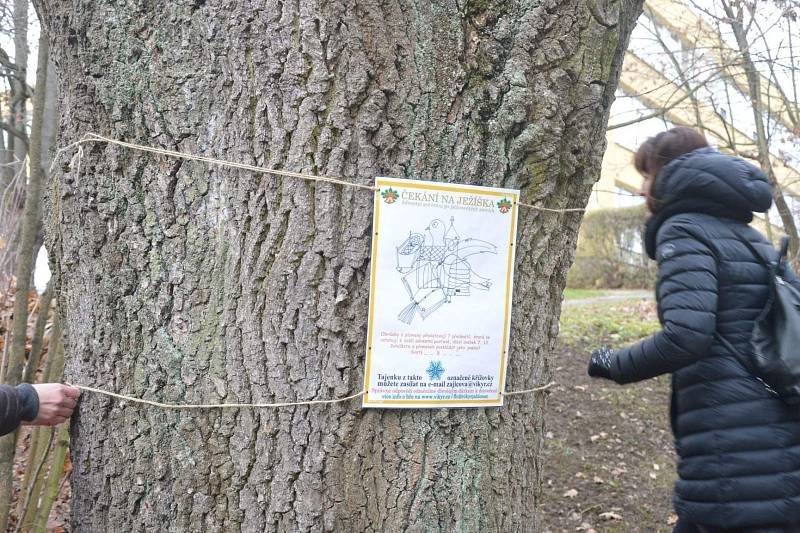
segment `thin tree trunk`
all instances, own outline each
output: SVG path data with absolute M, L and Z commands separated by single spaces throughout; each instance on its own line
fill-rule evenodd
M 32 429 L 25 473 L 19 488 L 16 511 L 18 528 L 22 531 L 28 531 L 33 521 L 46 471 L 45 467 L 40 469 L 41 462 L 45 460 L 49 452 L 49 446 L 52 435 L 55 430 L 51 427 L 36 427 Z
M 46 533 L 47 523 L 54 503 L 61 487 L 62 477 L 66 464 L 66 456 L 69 444 L 69 424 L 64 423 L 59 429 L 54 446 L 52 464 L 43 489 L 39 506 L 37 510 L 32 530 L 36 533 Z
M 25 135 L 27 131 L 26 116 L 27 98 L 28 100 L 27 68 L 29 56 L 28 29 L 29 19 L 29 0 L 14 0 L 14 47 L 16 71 L 14 75 L 14 97 L 12 102 L 13 124 L 18 131 Z M 21 161 L 25 159 L 27 149 L 24 143 L 17 141 L 15 145 L 15 155 L 17 160 Z
M 722 4 L 727 16 L 726 21 L 733 31 L 741 55 L 748 84 L 750 101 L 752 106 L 756 128 L 756 143 L 758 154 L 759 164 L 773 186 L 773 199 L 782 222 L 784 231 L 790 239 L 790 256 L 795 267 L 797 267 L 800 250 L 800 236 L 792 213 L 784 197 L 782 187 L 775 175 L 769 150 L 769 140 L 764 121 L 765 116 L 761 96 L 761 82 L 760 75 L 749 52 L 749 45 L 741 16 L 741 6 L 739 13 L 734 13 L 732 6 L 723 0 Z
M 12 180 L 16 170 L 15 166 L 13 164 L 15 160 L 16 141 L 16 137 L 9 133 L 6 135 L 7 145 L 3 154 L 2 164 L 4 165 L 4 174 L 7 184 Z M 9 102 L 7 119 L 8 124 L 14 124 L 13 102 Z M 13 90 L 12 92 L 12 100 L 13 98 Z
M 46 179 L 49 179 L 49 170 L 51 165 L 57 138 L 59 119 L 59 105 L 58 80 L 55 67 L 51 59 L 48 60 L 46 90 L 42 131 L 42 166 Z
M 42 160 L 42 170 L 44 174 L 45 188 L 50 181 L 50 168 L 56 140 L 58 127 L 58 92 L 57 88 L 58 82 L 54 66 L 52 61 L 48 61 L 47 80 L 42 131 L 42 144 L 41 148 Z M 39 227 L 34 245 L 34 258 L 37 258 L 43 244 L 44 238 L 44 228 L 40 219 Z M 36 274 L 35 267 L 32 276 Z
M 24 479 L 20 489 L 20 493 L 17 516 L 21 531 L 25 532 L 30 531 L 33 526 L 40 500 L 44 490 L 47 471 L 38 469 L 45 455 L 51 452 L 50 447 L 51 436 L 55 429 L 51 428 L 36 428 L 31 438 L 30 452 Z M 59 382 L 63 375 L 65 359 L 64 349 L 61 337 L 62 332 L 60 319 L 57 312 L 53 325 L 51 341 L 51 350 L 42 373 L 42 382 Z M 32 494 L 30 498 L 26 498 L 28 494 Z M 60 463 L 63 465 L 63 455 Z M 60 438 L 61 432 L 56 437 Z
M 16 147 L 16 137 L 10 133 L 6 135 L 7 145 L 2 159 L 3 169 L 5 183 L 10 183 L 14 176 L 17 169 L 14 164 Z M 10 124 L 14 124 L 14 115 L 12 102 L 9 102 L 7 121 Z M 13 90 L 12 92 L 12 99 L 13 97 Z
M 46 482 L 42 488 L 35 490 L 38 505 L 29 506 L 22 518 L 23 522 L 26 526 L 25 531 L 29 531 L 31 527 L 37 531 L 43 531 L 59 486 L 59 480 L 63 471 L 66 449 L 69 443 L 69 423 L 64 423 L 58 431 L 49 475 Z M 53 327 L 50 352 L 43 372 L 44 381 L 51 382 L 59 381 L 63 375 L 65 359 L 61 322 L 56 312 Z M 42 479 L 45 473 L 41 473 Z
M 89 132 L 273 168 L 341 176 L 364 185 L 381 175 L 522 188 L 524 201 L 556 207 L 583 207 L 599 174 L 608 115 L 629 34 L 642 6 L 640 0 L 590 3 L 604 18 L 598 22 L 585 1 L 422 2 L 333 1 L 167 4 L 156 13 L 129 4 L 41 2 L 36 5 L 52 36 L 64 103 L 61 137 L 66 144 Z M 373 196 L 369 192 L 328 184 L 286 180 L 161 158 L 104 145 L 88 145 L 80 166 L 58 176 L 49 199 L 48 248 L 54 252 L 65 324 L 68 380 L 169 402 L 246 402 L 341 397 L 362 388 Z M 366 410 L 353 403 L 283 409 L 179 412 L 142 408 L 86 393 L 72 427 L 72 521 L 76 531 L 518 531 L 534 531 L 540 486 L 543 395 L 515 397 L 502 409 Z M 520 212 L 508 388 L 534 387 L 549 378 L 545 357 L 554 347 L 561 297 L 581 217 L 526 211 Z
M 31 175 L 28 182 L 19 243 L 19 250 L 15 272 L 17 284 L 12 329 L 11 348 L 5 382 L 12 385 L 19 383 L 22 376 L 25 356 L 28 311 L 27 309 L 31 275 L 34 260 L 33 247 L 40 215 L 41 186 L 42 182 L 41 152 L 41 132 L 49 43 L 43 31 L 39 46 L 36 92 L 34 100 L 34 113 L 30 141 L 30 155 Z M 0 438 L 0 531 L 6 531 L 10 503 L 13 490 L 12 479 L 12 469 L 16 438 L 16 432 Z
M 44 344 L 44 337 L 46 325 L 50 314 L 50 311 L 54 290 L 52 278 L 48 283 L 46 289 L 39 299 L 39 310 L 31 344 L 31 350 L 23 372 L 22 382 L 31 383 L 34 381 L 36 372 L 40 363 L 40 359 Z

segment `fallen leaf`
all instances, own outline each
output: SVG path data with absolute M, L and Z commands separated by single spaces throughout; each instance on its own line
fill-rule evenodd
M 575 489 L 570 489 L 563 494 L 564 497 L 570 498 L 574 498 L 578 495 L 578 491 Z
M 601 478 L 597 476 L 594 476 L 593 481 L 596 484 L 603 484 L 604 482 L 605 481 Z
M 614 512 L 608 511 L 610 512 L 599 513 L 599 517 L 605 520 L 622 520 L 622 516 L 619 514 Z
M 660 466 L 657 464 L 653 464 L 653 469 L 657 471 L 660 470 Z
M 650 474 L 649 472 L 649 477 L 652 479 L 657 479 L 657 475 L 655 473 L 651 472 Z
M 667 525 L 673 525 L 677 524 L 678 520 L 678 516 L 676 514 L 672 513 L 668 517 L 667 521 Z

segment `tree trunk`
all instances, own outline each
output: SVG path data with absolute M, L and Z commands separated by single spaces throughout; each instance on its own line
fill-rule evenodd
M 26 118 L 28 93 L 27 72 L 29 53 L 28 33 L 29 15 L 29 0 L 14 0 L 13 18 L 14 22 L 14 60 L 16 68 L 14 73 L 12 111 L 14 118 L 13 126 L 26 137 L 27 135 L 27 122 Z M 22 162 L 26 158 L 27 146 L 18 139 L 15 143 L 15 156 L 18 161 Z M 24 166 L 20 162 L 20 168 Z
M 367 185 L 377 174 L 521 188 L 524 201 L 555 207 L 583 207 L 599 174 L 607 119 L 629 33 L 642 5 L 640 0 L 591 7 L 608 11 L 599 23 L 584 1 L 513 1 L 384 3 L 370 0 L 236 3 L 174 2 L 155 10 L 133 3 L 39 1 L 38 9 L 51 33 L 63 98 L 61 140 L 66 144 L 91 131 L 131 141 L 267 167 L 338 176 Z M 59 302 L 65 316 L 68 380 L 168 402 L 286 401 L 341 397 L 362 389 L 373 196 L 367 190 L 269 177 L 98 145 L 87 145 L 81 165 L 55 177 L 47 241 L 60 282 Z M 542 395 L 514 397 L 501 409 L 361 410 L 358 402 L 308 407 L 177 412 L 138 407 L 86 393 L 72 428 L 72 521 L 77 531 L 170 529 L 176 531 L 534 531 L 541 472 Z M 508 389 L 536 386 L 550 377 L 546 361 L 557 334 L 561 295 L 581 216 L 527 211 L 520 212 Z

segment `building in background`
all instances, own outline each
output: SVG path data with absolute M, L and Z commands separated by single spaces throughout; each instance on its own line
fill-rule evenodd
M 724 0 L 701 2 L 690 0 L 647 0 L 644 11 L 632 35 L 611 115 L 601 175 L 592 192 L 582 233 L 592 232 L 588 227 L 601 210 L 632 208 L 644 204 L 638 194 L 641 178 L 634 168 L 632 160 L 636 148 L 647 138 L 677 125 L 691 126 L 703 131 L 711 145 L 723 152 L 738 155 L 759 166 L 759 142 L 769 150 L 772 171 L 783 192 L 788 208 L 795 217 L 800 211 L 800 128 L 797 99 L 800 78 L 795 57 L 800 41 L 794 20 L 784 11 L 759 4 L 759 14 L 752 13 L 752 22 L 745 20 L 750 44 L 747 52 L 760 74 L 760 98 L 752 98 L 745 73 L 746 63 L 726 17 Z M 642 250 L 641 227 L 636 217 L 626 216 L 634 226 L 616 230 L 614 250 L 617 256 L 613 261 L 626 262 L 632 272 L 647 265 Z M 575 266 L 598 264 L 596 236 L 588 240 L 585 235 L 579 241 Z M 784 225 L 774 207 L 769 214 L 769 225 L 764 217 L 756 224 L 774 238 L 782 234 Z M 753 113 L 754 101 L 759 103 L 764 119 L 761 135 Z M 631 284 L 621 277 L 615 283 L 621 286 L 642 285 L 641 275 Z M 603 285 L 609 283 L 597 277 L 590 285 Z M 585 276 L 581 276 L 581 285 L 586 285 Z

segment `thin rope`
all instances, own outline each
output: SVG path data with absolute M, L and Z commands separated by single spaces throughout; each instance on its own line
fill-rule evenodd
M 261 408 L 275 408 L 296 406 L 339 403 L 348 401 L 359 397 L 365 394 L 364 390 L 352 395 L 342 398 L 323 400 L 315 400 L 292 402 L 258 403 L 234 403 L 212 404 L 175 404 L 158 402 L 116 393 L 102 389 L 81 385 L 67 384 L 70 386 L 78 388 L 82 390 L 112 397 L 122 400 L 167 409 L 189 410 L 196 409 Z
M 56 152 L 49 170 L 52 172 L 61 154 L 73 148 L 79 149 L 70 163 L 79 165 L 83 155 L 82 144 L 90 142 L 104 142 L 135 150 L 187 160 L 191 160 L 246 170 L 258 173 L 286 177 L 290 177 L 312 181 L 320 181 L 374 191 L 378 191 L 377 187 L 360 184 L 334 177 L 307 174 L 281 170 L 276 170 L 202 156 L 120 141 L 92 133 L 87 133 L 83 138 L 63 147 Z M 126 401 L 167 409 L 188 410 L 192 409 L 259 408 L 270 408 L 341 403 L 363 396 L 367 392 L 363 390 L 355 394 L 342 398 L 293 402 L 255 403 L 195 404 L 175 404 L 152 401 L 83 385 L 71 385 L 82 390 L 115 398 Z M 520 202 L 516 202 L 521 206 L 542 211 L 558 213 L 575 212 L 584 212 L 584 208 L 553 209 Z M 543 386 L 518 391 L 500 392 L 504 396 L 518 395 L 542 391 L 554 386 L 555 381 Z
M 525 394 L 543 391 L 547 390 L 558 384 L 554 381 L 553 381 L 545 385 L 533 388 L 514 391 L 502 392 L 501 394 L 505 396 L 509 396 Z
M 586 210 L 583 208 L 563 208 L 565 209 L 548 208 L 525 203 L 521 202 L 516 203 L 521 206 L 534 209 L 542 211 L 560 213 L 579 212 L 583 212 Z
M 186 410 L 211 409 L 269 408 L 276 408 L 298 406 L 342 403 L 362 396 L 366 393 L 365 389 L 348 397 L 323 400 L 315 400 L 292 402 L 258 403 L 235 403 L 213 404 L 177 404 L 158 402 L 112 392 L 102 389 L 82 385 L 68 384 L 67 385 L 86 391 L 111 397 L 126 401 L 167 409 Z M 525 394 L 547 390 L 557 383 L 551 382 L 543 386 L 517 391 L 501 392 L 501 396 L 508 396 Z
M 373 191 L 377 190 L 375 186 L 359 184 L 336 177 L 314 175 L 289 171 L 272 169 L 228 161 L 192 154 L 125 142 L 105 137 L 92 133 L 87 133 L 85 138 L 82 142 L 94 141 L 114 144 L 135 150 L 163 155 L 182 159 L 198 161 L 256 172 L 257 173 L 268 174 L 285 177 L 290 177 L 312 181 L 320 181 L 360 188 Z
M 337 177 L 318 175 L 271 169 L 192 154 L 126 142 L 106 137 L 91 132 L 85 134 L 82 139 L 65 146 L 57 151 L 51 165 L 51 174 L 61 154 L 75 147 L 80 149 L 80 145 L 89 142 L 104 142 L 135 150 L 188 160 L 198 161 L 216 165 L 247 170 L 258 173 L 286 177 L 291 177 L 311 181 L 319 181 L 368 190 L 375 192 L 379 190 L 376 186 L 360 184 Z M 567 208 L 563 209 L 549 208 L 521 202 L 516 202 L 520 206 L 544 212 L 560 213 L 585 212 L 585 208 Z

